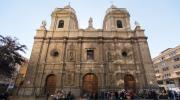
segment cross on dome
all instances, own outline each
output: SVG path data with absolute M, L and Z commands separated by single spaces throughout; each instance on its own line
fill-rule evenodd
M 114 1 L 111 1 L 111 8 L 118 8 L 114 5 Z

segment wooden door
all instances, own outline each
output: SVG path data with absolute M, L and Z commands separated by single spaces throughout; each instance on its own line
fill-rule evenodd
M 49 75 L 46 80 L 46 93 L 48 90 L 50 94 L 54 94 L 56 89 L 56 76 L 54 75 Z
M 126 90 L 131 90 L 135 91 L 136 87 L 136 82 L 133 76 L 129 74 L 127 75 L 125 75 L 124 80 L 125 91 Z
M 83 78 L 83 91 L 86 92 L 93 93 L 97 93 L 98 87 L 98 77 L 97 79 L 96 75 L 89 73 L 91 74 L 86 74 Z

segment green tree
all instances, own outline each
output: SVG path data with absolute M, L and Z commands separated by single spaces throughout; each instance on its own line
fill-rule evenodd
M 5 36 L 0 35 L 0 73 L 6 76 L 11 77 L 12 77 L 13 74 L 16 69 L 16 65 L 20 65 L 24 62 L 25 62 L 24 56 L 23 58 L 20 53 L 21 52 L 25 53 L 26 46 L 24 45 L 22 45 L 19 43 L 17 38 L 13 38 L 9 36 L 3 37 Z

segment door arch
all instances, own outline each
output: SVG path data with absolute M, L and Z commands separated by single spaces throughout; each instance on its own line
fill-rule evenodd
M 53 74 L 49 75 L 48 75 L 46 79 L 46 85 L 45 83 L 46 91 L 47 93 L 48 91 L 50 95 L 55 93 L 56 87 L 56 76 Z
M 124 86 L 125 90 L 130 90 L 134 92 L 136 91 L 136 82 L 134 76 L 130 74 L 128 74 L 124 76 Z
M 92 73 L 87 73 L 89 74 L 84 75 L 83 80 L 83 92 L 85 93 L 89 92 L 87 93 L 97 93 L 98 89 L 98 79 L 96 75 Z

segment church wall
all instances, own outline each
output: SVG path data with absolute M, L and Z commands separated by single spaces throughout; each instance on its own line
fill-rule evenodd
M 143 65 L 145 69 L 145 73 L 147 78 L 147 84 L 151 84 L 150 85 L 154 84 L 155 86 L 156 83 L 154 79 L 155 78 L 153 68 L 152 62 L 149 49 L 148 46 L 147 41 L 142 41 L 144 42 L 140 42 L 140 48 L 142 55 L 143 61 Z
M 61 89 L 68 91 L 71 90 L 77 97 L 81 94 L 83 86 L 83 77 L 88 74 L 92 74 L 96 76 L 98 80 L 98 91 L 107 90 L 113 90 L 124 89 L 126 84 L 124 83 L 125 77 L 129 75 L 131 80 L 135 81 L 136 88 L 139 89 L 146 87 L 150 82 L 153 78 L 152 67 L 152 63 L 148 46 L 146 38 L 143 32 L 139 26 L 134 30 L 130 30 L 129 16 L 128 12 L 124 9 L 115 8 L 119 10 L 111 9 L 113 13 L 108 13 L 105 17 L 104 22 L 103 29 L 94 29 L 92 25 L 92 20 L 93 19 L 89 20 L 89 25 L 87 29 L 78 29 L 78 24 L 75 13 L 74 14 L 71 8 L 63 8 L 67 10 L 57 9 L 53 12 L 52 17 L 52 21 L 51 25 L 50 30 L 46 30 L 44 22 L 42 27 L 37 32 L 29 64 L 28 72 L 26 78 L 27 80 L 31 80 L 31 85 L 26 84 L 26 87 L 33 87 L 27 89 L 27 94 L 32 95 L 36 94 L 40 95 L 44 95 L 46 87 L 46 80 L 48 76 L 52 74 L 56 76 L 56 90 Z M 58 23 L 60 19 L 64 20 L 64 27 L 58 28 Z M 117 27 L 117 20 L 122 20 L 122 27 Z M 92 56 L 87 56 L 87 51 L 91 53 L 93 52 Z
M 41 57 L 41 61 L 39 61 L 43 64 L 39 67 L 39 71 L 42 73 L 43 69 L 44 71 L 45 69 L 44 74 L 45 75 L 39 73 L 38 76 L 39 78 L 36 79 L 38 84 L 35 86 L 39 87 L 43 88 L 45 83 L 46 77 L 46 75 L 53 73 L 56 73 L 59 78 L 57 82 L 57 88 L 61 88 L 61 79 L 62 71 L 63 73 L 64 71 L 63 82 L 64 86 L 62 87 L 70 87 L 74 88 L 79 86 L 79 82 L 77 81 L 81 80 L 80 85 L 81 87 L 82 83 L 82 80 L 83 74 L 91 73 L 95 73 L 99 77 L 100 77 L 98 81 L 99 88 L 113 88 L 115 89 L 122 88 L 124 87 L 123 83 L 119 84 L 118 79 L 124 80 L 124 76 L 129 73 L 133 73 L 132 74 L 138 82 L 143 79 L 142 75 L 136 73 L 137 66 L 141 67 L 140 62 L 137 58 L 139 58 L 138 45 L 136 46 L 129 41 L 130 42 L 123 40 L 118 40 L 118 41 L 113 39 L 111 40 L 102 40 L 105 42 L 101 43 L 98 39 L 95 39 L 96 43 L 88 40 L 83 40 L 82 47 L 82 52 L 80 52 L 81 50 L 81 43 L 78 43 L 77 40 L 68 40 L 66 46 L 66 50 L 65 59 L 66 65 L 64 65 L 65 70 L 63 71 L 63 63 L 62 65 L 64 54 L 65 46 L 64 42 L 60 41 L 51 40 L 50 42 L 46 41 L 43 47 L 43 49 Z M 89 48 L 94 49 L 94 60 L 92 61 L 88 61 L 87 59 L 86 50 Z M 60 53 L 58 57 L 55 57 L 51 56 L 51 52 L 53 49 L 57 49 Z M 122 51 L 126 51 L 132 55 L 126 59 L 125 59 L 121 56 Z M 79 72 L 75 69 L 78 68 L 80 60 L 80 55 L 82 56 L 81 73 L 82 75 L 79 76 Z M 105 75 L 103 70 L 105 66 L 109 66 L 108 68 L 110 72 Z M 73 59 L 71 62 L 69 56 L 70 51 L 74 52 L 73 53 Z M 112 58 L 109 58 L 108 57 L 107 52 L 109 52 L 109 50 L 112 54 Z M 105 87 L 104 86 L 105 79 L 108 80 Z M 49 44 L 49 48 L 48 53 L 46 52 Z M 140 84 L 145 84 L 142 80 Z M 142 71 L 143 73 L 143 71 L 140 67 L 140 71 Z M 142 86 L 138 86 L 137 84 L 137 87 L 144 87 Z M 121 75 L 118 78 L 117 75 Z M 112 62 L 110 59 L 114 60 Z M 128 60 L 127 64 L 125 62 Z M 128 72 L 128 71 L 132 71 L 133 72 Z M 40 77 L 42 77 L 43 76 L 42 80 Z M 81 79 L 78 78 L 81 76 Z M 106 71 L 108 72 L 107 68 Z M 104 63 L 105 65 L 102 64 Z
M 39 58 L 39 53 L 40 55 L 41 51 L 42 42 L 39 41 L 35 41 L 33 47 L 30 61 L 28 62 L 30 63 L 29 66 L 31 66 L 27 68 L 32 70 L 28 70 L 28 71 L 27 75 L 29 75 L 25 77 L 32 77 L 31 83 L 32 82 L 34 77 L 35 77 L 35 73 L 38 67 L 37 66 Z M 38 49 L 35 49 L 36 48 Z
M 147 85 L 147 78 L 145 73 L 146 71 L 143 64 L 143 59 L 145 59 L 141 56 L 143 55 L 141 50 L 140 47 L 141 43 L 140 45 L 138 41 L 134 41 L 134 45 L 133 45 L 135 52 L 135 57 L 136 65 L 137 65 L 140 72 L 139 74 L 140 80 L 140 85 L 139 83 L 141 89 L 142 88 L 147 87 L 148 83 Z
M 35 77 L 37 76 L 36 72 L 37 73 L 38 66 L 39 62 L 38 62 L 40 59 L 39 60 L 40 56 L 41 53 L 43 51 L 41 50 L 43 42 L 42 41 L 44 40 L 40 39 L 35 40 L 37 39 L 35 39 L 32 50 L 30 59 L 29 64 L 25 78 L 25 83 L 24 81 L 23 87 L 18 93 L 18 94 L 25 95 L 33 95 L 33 91 L 32 93 L 34 86 L 33 88 L 34 81 L 35 83 Z

